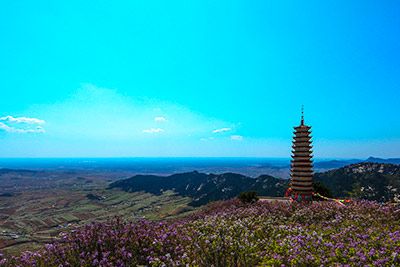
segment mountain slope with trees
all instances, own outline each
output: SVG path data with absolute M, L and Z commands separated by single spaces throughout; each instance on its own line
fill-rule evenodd
M 144 175 L 138 175 L 124 180 L 120 180 L 110 184 L 109 188 L 118 188 L 130 192 L 142 191 L 158 195 L 162 194 L 163 191 L 172 190 L 180 195 L 192 198 L 191 206 L 200 206 L 212 201 L 229 199 L 238 196 L 241 192 L 248 191 L 255 191 L 258 195 L 275 197 L 283 195 L 289 184 L 288 180 L 277 178 L 267 175 L 262 175 L 257 178 L 253 178 L 238 174 L 233 173 L 215 174 L 206 174 L 195 171 L 193 172 L 183 173 L 166 176 Z M 321 173 L 316 173 L 313 180 L 318 184 L 318 188 L 325 187 L 329 189 L 334 197 L 350 197 L 381 201 L 388 201 L 400 198 L 400 166 L 392 164 L 364 162 L 350 165 L 337 169 Z
M 244 191 L 255 191 L 258 195 L 273 196 L 283 196 L 288 184 L 288 180 L 281 179 L 266 175 L 259 176 L 258 178 L 252 178 L 242 175 L 233 173 L 215 174 L 208 174 L 195 172 L 184 173 L 167 176 L 141 175 L 137 175 L 131 178 L 114 182 L 110 184 L 110 188 L 119 188 L 125 191 L 131 192 L 142 191 L 159 195 L 164 191 L 171 190 L 175 191 L 179 195 L 190 197 L 193 199 L 191 203 L 192 206 L 200 206 L 212 201 L 229 199 L 235 197 Z
M 357 198 L 381 201 L 397 200 L 400 196 L 400 165 L 368 162 L 353 164 L 334 170 L 315 174 L 314 180 L 320 182 L 330 189 L 334 197 L 353 197 Z

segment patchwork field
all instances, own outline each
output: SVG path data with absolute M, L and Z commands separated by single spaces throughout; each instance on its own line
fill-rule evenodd
M 69 172 L 34 172 L 2 171 L 0 178 L 2 185 L 0 192 L 0 252 L 10 254 L 15 254 L 24 250 L 37 248 L 45 243 L 58 238 L 60 233 L 94 221 L 106 221 L 115 216 L 119 216 L 133 220 L 144 218 L 153 220 L 173 218 L 191 212 L 192 208 L 187 205 L 191 199 L 178 196 L 171 191 L 167 191 L 158 196 L 152 194 L 140 192 L 131 193 L 113 189 L 107 189 L 109 182 L 120 176 L 116 174 L 94 173 L 96 174 Z

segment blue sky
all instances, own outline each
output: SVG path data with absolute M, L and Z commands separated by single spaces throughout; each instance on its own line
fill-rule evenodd
M 120 1 L 17 1 L 5 0 L 0 5 L 0 157 L 95 157 L 176 156 L 248 156 L 289 157 L 293 125 L 299 124 L 301 104 L 305 104 L 306 122 L 312 125 L 316 157 L 346 158 L 367 156 L 400 157 L 400 4 L 396 1 Z

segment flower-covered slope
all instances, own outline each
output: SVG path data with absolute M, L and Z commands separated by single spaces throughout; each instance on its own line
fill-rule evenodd
M 344 207 L 328 202 L 315 202 L 309 205 L 261 202 L 251 205 L 244 205 L 235 200 L 213 203 L 190 217 L 176 221 L 160 222 L 140 221 L 132 223 L 116 219 L 107 223 L 92 224 L 63 236 L 62 241 L 47 245 L 45 249 L 35 252 L 27 252 L 16 258 L 0 258 L 0 266 L 189 266 L 400 266 L 400 207 L 390 204 L 381 205 L 374 202 L 360 201 L 353 202 Z

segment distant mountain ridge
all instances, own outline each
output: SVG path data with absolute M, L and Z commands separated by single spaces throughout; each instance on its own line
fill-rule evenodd
M 339 168 L 352 164 L 363 162 L 363 160 L 355 159 L 348 159 L 344 160 L 333 160 L 319 161 L 315 161 L 314 164 L 314 168 L 317 170 L 322 170 L 335 169 Z
M 110 184 L 109 188 L 118 188 L 129 192 L 143 191 L 158 195 L 167 190 L 173 190 L 180 195 L 192 198 L 191 206 L 200 206 L 206 204 L 211 201 L 228 199 L 236 197 L 240 193 L 244 191 L 256 191 L 259 195 L 278 196 L 283 196 L 288 184 L 288 180 L 281 179 L 266 175 L 259 176 L 258 178 L 252 178 L 239 174 L 232 173 L 216 174 L 206 174 L 195 171 L 186 173 L 176 174 L 168 176 L 142 175 L 137 175 L 131 178 L 114 182 Z
M 314 168 L 318 170 L 319 169 L 335 169 L 347 166 L 348 165 L 366 162 L 375 163 L 397 164 L 400 164 L 400 158 L 390 158 L 386 159 L 374 157 L 370 157 L 364 160 L 360 159 L 337 159 L 333 160 L 315 161 L 314 164 Z
M 394 164 L 400 164 L 400 158 L 391 158 L 385 159 L 373 157 L 369 157 L 366 161 L 367 162 L 379 163 Z

